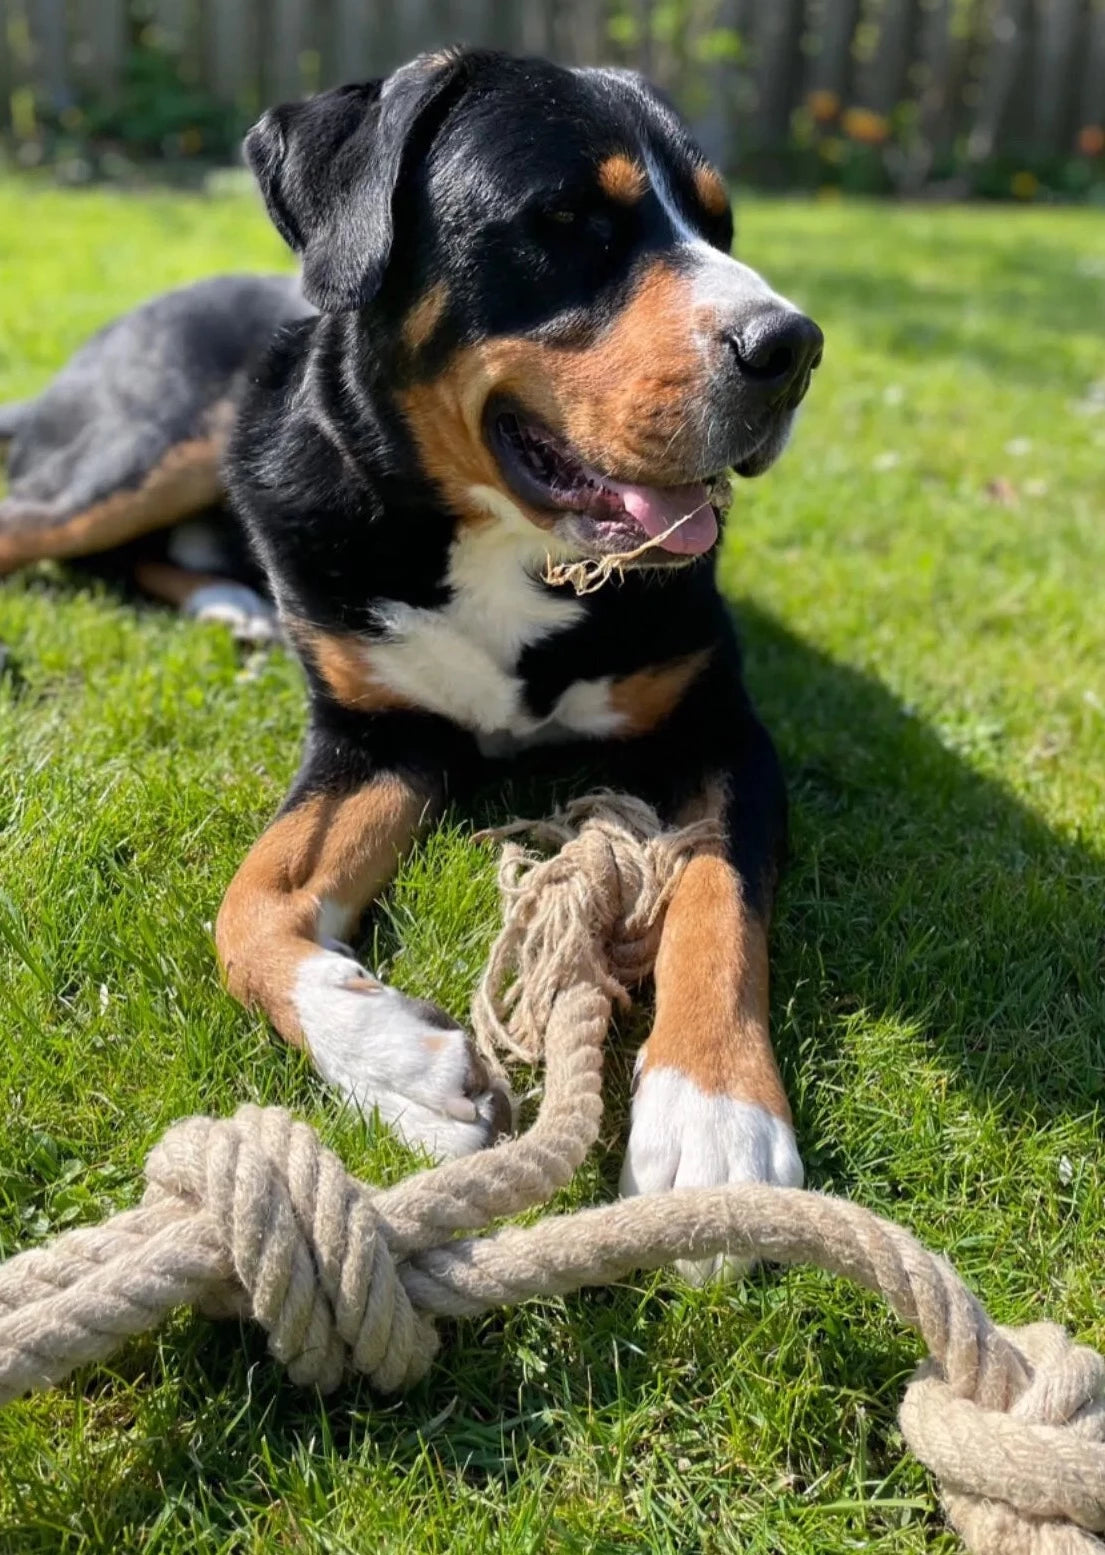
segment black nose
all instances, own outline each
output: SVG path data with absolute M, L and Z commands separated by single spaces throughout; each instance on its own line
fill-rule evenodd
M 821 362 L 824 340 L 822 331 L 813 320 L 795 310 L 772 308 L 754 316 L 730 336 L 742 373 L 774 404 L 785 402 L 796 405 L 807 389 L 810 374 Z

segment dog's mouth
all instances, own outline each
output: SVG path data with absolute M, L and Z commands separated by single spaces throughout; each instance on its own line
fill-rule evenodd
M 724 476 L 677 486 L 657 486 L 621 481 L 602 473 L 584 461 L 569 445 L 513 405 L 500 403 L 490 407 L 485 418 L 486 436 L 507 482 L 516 495 L 530 505 L 568 518 L 571 538 L 584 552 L 594 555 L 621 554 L 649 546 L 648 559 L 653 562 L 685 560 L 707 553 L 717 541 Z

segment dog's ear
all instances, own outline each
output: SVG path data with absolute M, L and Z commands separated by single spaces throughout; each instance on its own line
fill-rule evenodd
M 447 87 L 457 79 L 462 56 L 441 55 L 415 60 L 384 80 L 344 87 L 268 111 L 247 135 L 244 145 L 245 159 L 256 177 L 275 227 L 302 260 L 302 286 L 307 299 L 323 312 L 345 312 L 367 305 L 380 288 L 393 244 L 395 194 L 416 131 L 426 125 L 429 107 L 441 103 Z

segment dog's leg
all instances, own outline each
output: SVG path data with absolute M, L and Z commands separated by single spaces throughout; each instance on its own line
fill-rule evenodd
M 0 576 L 42 559 L 62 559 L 103 552 L 207 508 L 222 498 L 222 479 L 218 468 L 226 433 L 222 429 L 204 432 L 167 448 L 148 469 L 142 464 L 141 450 L 124 441 L 118 446 L 98 450 L 95 462 L 87 452 L 88 433 L 53 459 L 43 458 L 41 465 L 13 477 L 10 494 L 0 502 Z
M 428 786 L 384 773 L 354 790 L 312 787 L 307 782 L 256 844 L 234 878 L 217 918 L 216 940 L 229 991 L 247 1006 L 262 1008 L 285 1040 L 307 1049 L 320 1073 L 366 1113 L 375 1110 L 408 1142 L 441 1157 L 463 1154 L 487 1145 L 509 1122 L 509 1098 L 493 1086 L 463 1031 L 438 1007 L 390 989 L 358 963 L 344 941 L 353 931 L 364 908 L 392 876 L 400 858 L 437 806 Z
M 766 923 L 785 814 L 785 796 L 770 742 L 758 724 L 750 725 L 749 738 L 762 743 L 692 809 L 715 808 L 723 820 L 727 840 L 716 849 L 696 856 L 688 865 L 668 908 L 655 970 L 656 1003 L 653 1030 L 638 1057 L 630 1134 L 622 1177 L 622 1192 L 632 1194 L 669 1188 L 753 1181 L 799 1186 L 803 1177 L 788 1105 L 769 1037 Z M 739 1273 L 739 1264 L 722 1259 L 680 1267 L 692 1279 Z
M 184 614 L 196 620 L 217 622 L 228 627 L 235 639 L 244 643 L 259 644 L 279 641 L 281 634 L 275 607 L 248 585 L 217 574 L 189 570 L 169 562 L 139 562 L 134 569 L 134 580 L 139 589 L 153 598 L 176 607 Z

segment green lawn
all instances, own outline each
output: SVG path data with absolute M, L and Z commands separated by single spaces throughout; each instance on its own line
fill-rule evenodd
M 744 623 L 752 686 L 781 746 L 794 797 L 794 858 L 774 927 L 774 1024 L 811 1182 L 899 1218 L 952 1257 L 1001 1321 L 1053 1316 L 1102 1347 L 1105 843 L 1105 215 L 1088 211 L 952 210 L 748 201 L 740 210 L 741 252 L 820 319 L 827 355 L 790 453 L 776 472 L 738 490 L 722 572 Z M 351 1384 L 324 1404 L 290 1386 L 254 1331 L 185 1314 L 107 1367 L 0 1415 L 0 1544 L 4 1551 L 581 1551 L 950 1552 L 926 1474 L 904 1456 L 894 1408 L 918 1349 L 872 1301 L 813 1272 L 764 1273 L 733 1289 L 695 1291 L 664 1275 L 455 1327 L 429 1381 L 396 1403 Z M 279 653 L 243 664 L 220 629 L 191 627 L 46 570 L 0 587 L 0 637 L 11 653 L 0 683 L 0 1248 L 5 1253 L 134 1201 L 143 1154 L 177 1115 L 280 1100 L 311 1120 L 361 1175 L 392 1177 L 412 1164 L 392 1141 L 345 1117 L 303 1063 L 219 991 L 209 931 L 221 893 L 293 772 L 304 710 L 300 674 Z M 160 287 L 213 270 L 285 262 L 251 199 L 43 192 L 0 184 L 0 395 L 31 393 L 96 324 Z M 457 818 L 413 859 L 372 927 L 373 953 L 399 983 L 463 1012 L 495 923 L 492 866 Z M 622 1061 L 601 1156 L 564 1202 L 590 1202 L 614 1191 L 626 1103 Z

